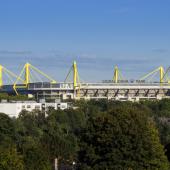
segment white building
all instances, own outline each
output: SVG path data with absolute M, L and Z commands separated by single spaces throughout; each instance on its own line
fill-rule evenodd
M 42 105 L 42 110 L 47 111 L 50 109 L 48 108 L 52 108 L 56 110 L 60 109 L 63 110 L 68 108 L 68 104 L 67 103 L 63 103 L 59 102 L 61 103 L 42 103 L 41 107 Z
M 28 102 L 24 101 L 26 102 L 21 102 L 9 103 L 5 102 L 7 103 L 0 103 L 0 112 L 3 113 L 4 113 L 11 117 L 18 117 L 19 113 L 24 110 L 29 111 L 37 110 L 42 111 L 48 111 L 49 106 L 50 107 L 55 109 L 55 110 L 59 109 L 63 110 L 68 108 L 68 107 L 67 103 L 41 103 L 26 101 Z

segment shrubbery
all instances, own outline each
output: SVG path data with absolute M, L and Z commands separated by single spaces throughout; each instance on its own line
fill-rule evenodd
M 22 112 L 17 119 L 11 118 L 4 114 L 0 114 L 0 169 L 4 170 L 8 169 L 29 170 L 49 170 L 53 168 L 54 159 L 57 158 L 59 162 L 59 166 L 63 164 L 73 168 L 73 162 L 76 162 L 75 166 L 79 169 L 91 170 L 116 169 L 114 170 L 129 169 L 137 170 L 135 169 L 146 169 L 169 170 L 169 165 L 165 153 L 169 155 L 169 150 L 164 150 L 164 145 L 168 146 L 170 142 L 170 125 L 167 120 L 170 116 L 170 100 L 137 103 L 110 101 L 103 100 L 95 101 L 78 101 L 73 104 L 78 107 L 76 110 L 71 109 L 62 111 L 60 110 L 56 111 L 52 109 L 47 113 L 47 118 L 42 112 Z

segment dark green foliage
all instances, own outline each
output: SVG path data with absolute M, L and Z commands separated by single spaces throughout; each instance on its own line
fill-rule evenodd
M 3 170 L 24 170 L 24 168 L 23 157 L 18 153 L 17 152 L 15 147 L 13 146 L 12 146 L 5 148 L 1 146 L 0 149 L 0 169 Z
M 14 124 L 12 119 L 11 119 L 6 115 L 2 113 L 0 113 L 0 145 L 4 145 L 8 146 L 9 145 L 13 142 L 14 138 Z
M 71 163 L 75 158 L 77 149 L 78 149 L 77 140 L 77 139 L 74 133 L 77 129 L 81 127 L 81 123 L 83 118 L 81 118 L 81 113 L 71 110 L 68 111 L 55 111 L 51 112 L 47 118 L 47 120 L 44 129 L 44 134 L 42 138 L 42 143 L 44 148 L 50 153 L 51 159 L 57 158 L 61 160 L 61 161 L 70 160 Z
M 98 115 L 93 117 L 93 116 L 89 118 L 87 125 L 81 135 L 81 139 L 80 146 L 81 148 L 79 153 L 80 169 L 98 170 L 109 169 L 138 169 L 142 170 L 149 169 L 147 170 L 155 169 L 164 170 L 168 170 L 169 166 L 166 158 L 164 154 L 162 145 L 159 142 L 158 133 L 154 126 L 153 122 L 148 120 L 148 116 L 143 112 L 139 111 L 136 107 L 129 107 L 125 105 L 123 106 L 118 106 L 113 109 L 108 113 L 98 113 Z
M 43 136 L 44 125 L 46 121 L 45 116 L 43 113 L 39 112 L 29 112 L 23 111 L 20 115 L 15 124 L 16 125 L 15 130 L 16 128 L 16 143 L 19 151 L 22 153 L 25 166 L 25 170 L 51 170 L 52 165 L 51 164 L 49 157 L 49 156 L 46 151 L 43 147 L 40 141 Z
M 164 100 L 156 101 L 149 101 L 141 103 L 141 105 L 146 107 L 150 109 L 151 110 L 150 113 L 152 114 L 150 114 L 155 121 L 156 123 L 156 125 L 159 131 L 161 143 L 164 145 L 168 145 L 166 144 L 170 143 L 170 100 L 168 99 L 162 99 Z
M 23 158 L 25 166 L 25 170 L 51 170 L 52 166 L 50 163 L 49 157 L 48 156 L 46 152 L 40 143 L 37 142 L 30 138 L 27 138 L 27 139 L 24 144 L 23 147 Z
M 15 144 L 15 136 L 14 121 L 11 119 L 6 115 L 2 113 L 0 113 L 0 169 L 3 170 L 23 170 L 24 168 L 22 156 L 18 153 L 17 152 L 16 148 L 14 142 Z
M 168 147 L 170 142 L 170 124 L 167 122 L 170 115 L 170 100 L 154 101 L 145 101 L 140 103 L 124 102 L 101 100 L 95 100 L 87 101 L 81 100 L 79 101 L 72 101 L 76 109 L 62 110 L 55 111 L 52 107 L 45 118 L 45 113 L 35 111 L 31 112 L 23 111 L 17 119 L 12 119 L 4 114 L 0 113 L 0 168 L 3 170 L 2 163 L 4 163 L 5 170 L 12 170 L 12 165 L 15 169 L 34 170 L 52 170 L 54 159 L 57 158 L 60 165 L 64 164 L 71 168 L 74 161 L 81 166 L 77 169 L 84 169 L 103 170 L 107 169 L 124 170 L 124 169 L 131 170 L 143 169 L 164 170 L 168 169 L 168 165 L 163 148 L 159 141 L 159 135 L 162 144 L 167 145 L 166 150 L 166 155 L 170 155 L 170 147 Z M 0 98 L 4 98 L 4 96 L 0 96 Z M 155 124 L 158 129 L 155 128 Z
M 61 164 L 63 162 L 72 163 L 72 161 L 76 159 L 76 153 L 78 149 L 77 138 L 75 134 L 81 127 L 81 123 L 83 126 L 83 113 L 78 112 L 73 110 L 60 111 L 60 110 L 56 111 L 51 109 L 46 118 L 43 113 L 39 112 L 32 112 L 30 113 L 25 111 L 21 113 L 19 117 L 15 122 L 16 128 L 15 126 L 16 132 L 16 141 L 18 148 L 18 150 L 22 153 L 24 157 L 24 162 L 27 170 L 37 169 L 35 170 L 42 169 L 50 169 L 55 158 L 58 158 Z M 52 164 L 49 167 L 49 161 Z M 31 166 L 28 165 L 31 164 Z
M 4 100 L 11 101 L 9 100 L 19 101 L 30 100 L 27 95 L 9 95 L 6 93 L 0 93 L 0 101 L 3 100 Z M 33 100 L 33 99 L 34 98 L 30 99 Z

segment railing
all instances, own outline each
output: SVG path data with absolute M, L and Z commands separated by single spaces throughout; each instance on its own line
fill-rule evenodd
M 170 87 L 170 84 L 166 83 L 160 83 L 156 82 L 150 83 L 145 83 L 147 82 L 141 83 L 142 82 L 138 83 L 134 82 L 135 83 L 106 83 L 102 82 L 104 83 L 82 83 L 80 84 L 80 88 L 83 87 L 96 87 L 94 86 L 103 87 L 108 87 L 115 86 L 113 87 L 122 86 L 146 86 L 146 87 L 150 86 L 161 87 L 163 86 Z M 36 83 L 31 83 L 28 85 L 28 89 L 46 89 L 44 88 L 51 89 L 73 89 L 73 83 L 63 83 L 65 82 L 58 83 L 52 84 L 54 83 L 46 82 L 38 82 Z
M 82 83 L 81 86 L 170 86 L 170 84 L 168 83 L 158 83 L 156 82 L 152 83 L 148 83 L 144 82 L 146 83 Z
M 55 89 L 73 89 L 73 83 L 57 83 L 43 82 L 38 82 L 36 83 L 32 83 L 28 84 L 28 89 L 39 89 L 43 88 L 44 90 L 44 88 Z

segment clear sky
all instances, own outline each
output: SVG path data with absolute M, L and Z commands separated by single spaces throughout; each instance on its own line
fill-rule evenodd
M 122 71 L 123 76 L 130 78 L 136 78 L 160 65 L 164 65 L 166 67 L 170 66 L 170 0 L 14 0 L 0 0 L 0 59 L 1 63 L 16 73 L 18 73 L 24 63 L 28 61 L 42 70 L 59 80 L 63 80 L 71 64 L 72 60 L 77 59 L 80 75 L 84 81 L 96 81 L 112 78 L 114 65 L 118 65 Z

